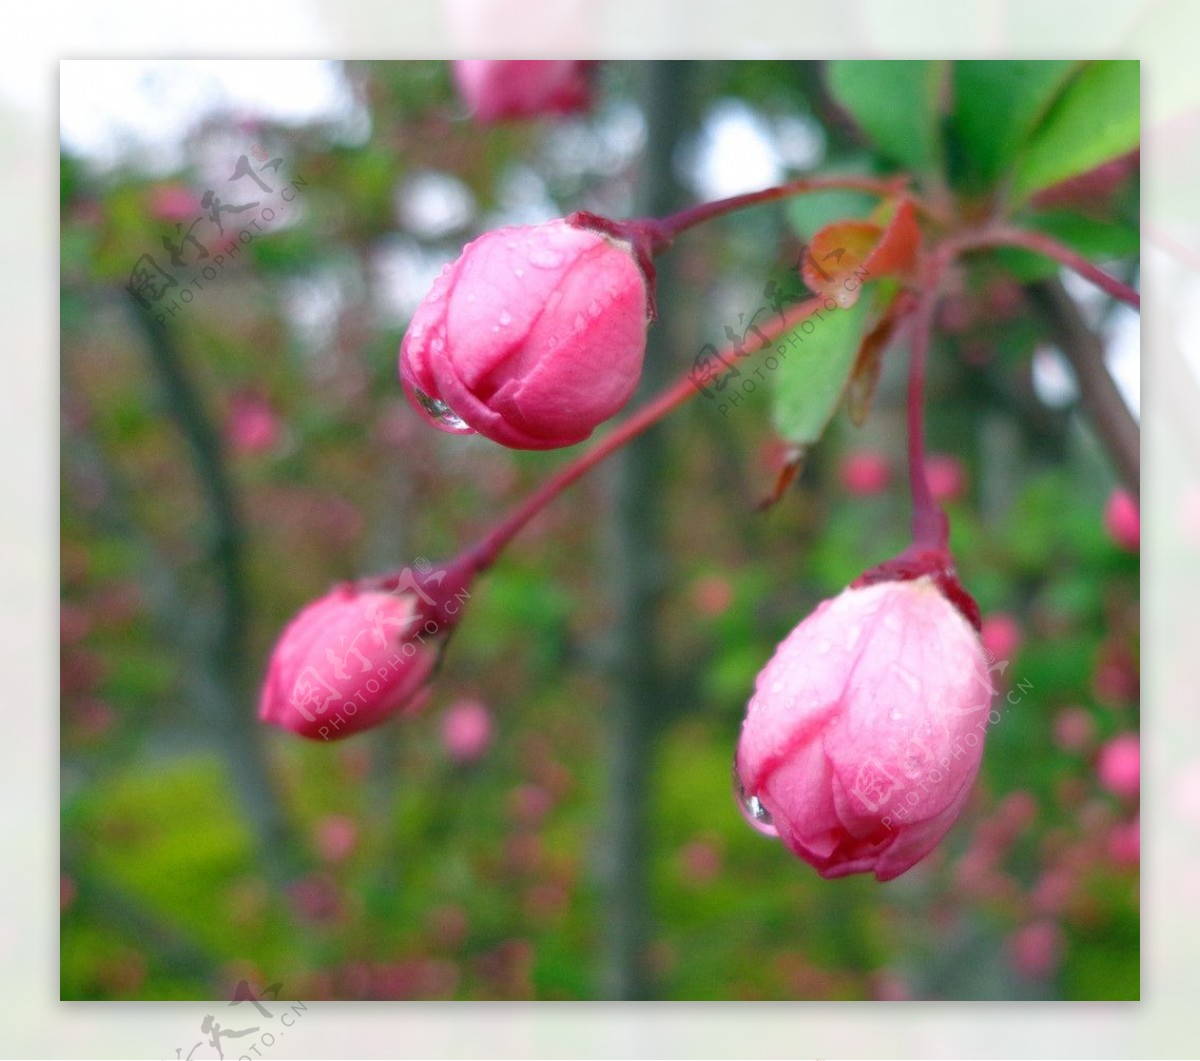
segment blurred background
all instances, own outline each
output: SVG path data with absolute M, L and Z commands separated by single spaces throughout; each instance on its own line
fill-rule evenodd
M 723 414 L 703 396 L 551 506 L 476 587 L 425 714 L 326 747 L 256 723 L 257 689 L 271 645 L 290 616 L 336 581 L 453 554 L 565 459 L 437 433 L 421 423 L 400 395 L 395 356 L 408 319 L 440 268 L 480 231 L 585 210 L 625 217 L 762 187 L 811 170 L 888 171 L 827 92 L 821 63 L 599 63 L 590 110 L 578 115 L 480 129 L 457 97 L 445 62 L 87 62 L 62 66 L 61 987 L 63 999 L 230 999 L 241 980 L 302 999 L 1128 999 L 1139 993 L 1137 784 L 1116 768 L 1138 728 L 1138 538 L 1113 510 L 1114 470 L 1079 409 L 1078 387 L 1014 279 L 980 269 L 944 301 L 930 367 L 929 440 L 963 581 L 981 603 L 1008 694 L 969 807 L 938 852 L 897 881 L 826 880 L 744 824 L 731 794 L 732 749 L 755 676 L 778 642 L 814 605 L 907 543 L 902 356 L 888 357 L 870 421 L 860 430 L 839 413 L 780 503 L 760 512 L 784 460 L 764 390 Z M 757 310 L 802 292 L 790 263 L 817 226 L 871 205 L 834 194 L 748 211 L 683 236 L 663 262 L 646 389 L 686 373 L 702 346 L 742 336 Z M 1126 403 L 1139 407 L 1137 317 L 1069 284 L 1107 349 Z M 1131 275 L 1138 247 L 1136 167 L 1103 202 L 1101 254 Z

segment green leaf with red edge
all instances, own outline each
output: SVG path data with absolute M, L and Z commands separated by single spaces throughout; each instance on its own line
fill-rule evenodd
M 941 168 L 940 103 L 948 65 L 945 61 L 915 61 L 845 60 L 828 63 L 827 82 L 834 99 L 847 109 L 882 154 L 916 172 L 930 172 Z
M 953 129 L 963 150 L 968 171 L 985 184 L 991 184 L 1012 167 L 1021 148 L 1048 110 L 1079 62 L 1072 61 L 1025 60 L 956 61 L 952 66 L 953 103 L 952 110 Z
M 778 340 L 771 350 L 780 363 L 773 373 L 772 421 L 778 432 L 788 442 L 805 448 L 818 440 L 842 399 L 869 321 L 872 299 L 865 298 L 848 308 L 824 309 Z
M 1087 63 L 1076 77 L 1068 84 L 1029 139 L 1016 164 L 1012 193 L 1019 203 L 1040 190 L 1087 171 L 1134 149 L 1140 140 L 1140 63 L 1135 60 L 1105 60 Z

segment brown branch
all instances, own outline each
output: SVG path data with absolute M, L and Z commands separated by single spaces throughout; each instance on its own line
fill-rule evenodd
M 1079 383 L 1081 403 L 1097 435 L 1107 450 L 1120 478 L 1136 498 L 1140 491 L 1140 434 L 1138 424 L 1119 391 L 1105 363 L 1103 343 L 1086 325 L 1076 305 L 1059 280 L 1045 280 L 1029 286 L 1029 294 L 1050 335 L 1067 358 Z

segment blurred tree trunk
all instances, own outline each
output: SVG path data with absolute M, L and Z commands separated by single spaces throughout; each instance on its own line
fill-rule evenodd
M 609 550 L 608 567 L 616 623 L 606 669 L 610 689 L 608 779 L 605 858 L 600 868 L 603 882 L 602 997 L 619 1000 L 643 999 L 653 996 L 646 958 L 652 923 L 648 866 L 649 776 L 658 721 L 670 695 L 660 655 L 659 604 L 668 575 L 663 542 L 662 498 L 666 487 L 664 429 L 661 425 L 628 445 L 614 462 L 613 502 L 608 526 Z M 680 207 L 682 195 L 673 173 L 673 156 L 687 117 L 688 63 L 662 61 L 637 64 L 646 126 L 646 141 L 635 214 L 660 216 Z M 673 337 L 671 309 L 677 278 L 670 255 L 658 262 L 658 301 L 664 313 L 649 331 L 645 369 L 634 403 L 642 401 L 672 378 L 680 361 Z

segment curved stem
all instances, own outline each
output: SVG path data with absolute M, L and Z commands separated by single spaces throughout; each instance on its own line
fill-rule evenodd
M 661 229 L 667 245 L 679 233 L 714 218 L 746 207 L 806 193 L 834 190 L 858 191 L 883 197 L 896 194 L 907 186 L 908 178 L 904 176 L 887 179 L 847 176 L 802 178 L 763 190 L 738 195 L 694 206 L 657 220 L 655 225 Z
M 1105 272 L 1065 245 L 1040 232 L 1004 226 L 968 233 L 953 241 L 958 251 L 999 246 L 1012 246 L 1038 253 L 1057 261 L 1071 269 L 1115 298 L 1140 310 L 1140 296 L 1138 292 Z
M 463 554 L 461 562 L 465 570 L 476 573 L 489 568 L 502 550 L 529 521 L 559 494 L 607 457 L 698 393 L 700 388 L 689 373 L 667 388 L 611 432 L 553 475 L 506 516 L 478 543 Z M 818 310 L 826 301 L 822 295 L 790 307 L 777 321 L 762 325 L 753 341 L 743 345 L 744 357 L 756 353 Z M 739 355 L 737 344 L 731 342 L 715 356 L 722 366 L 714 371 L 719 376 L 736 362 Z

